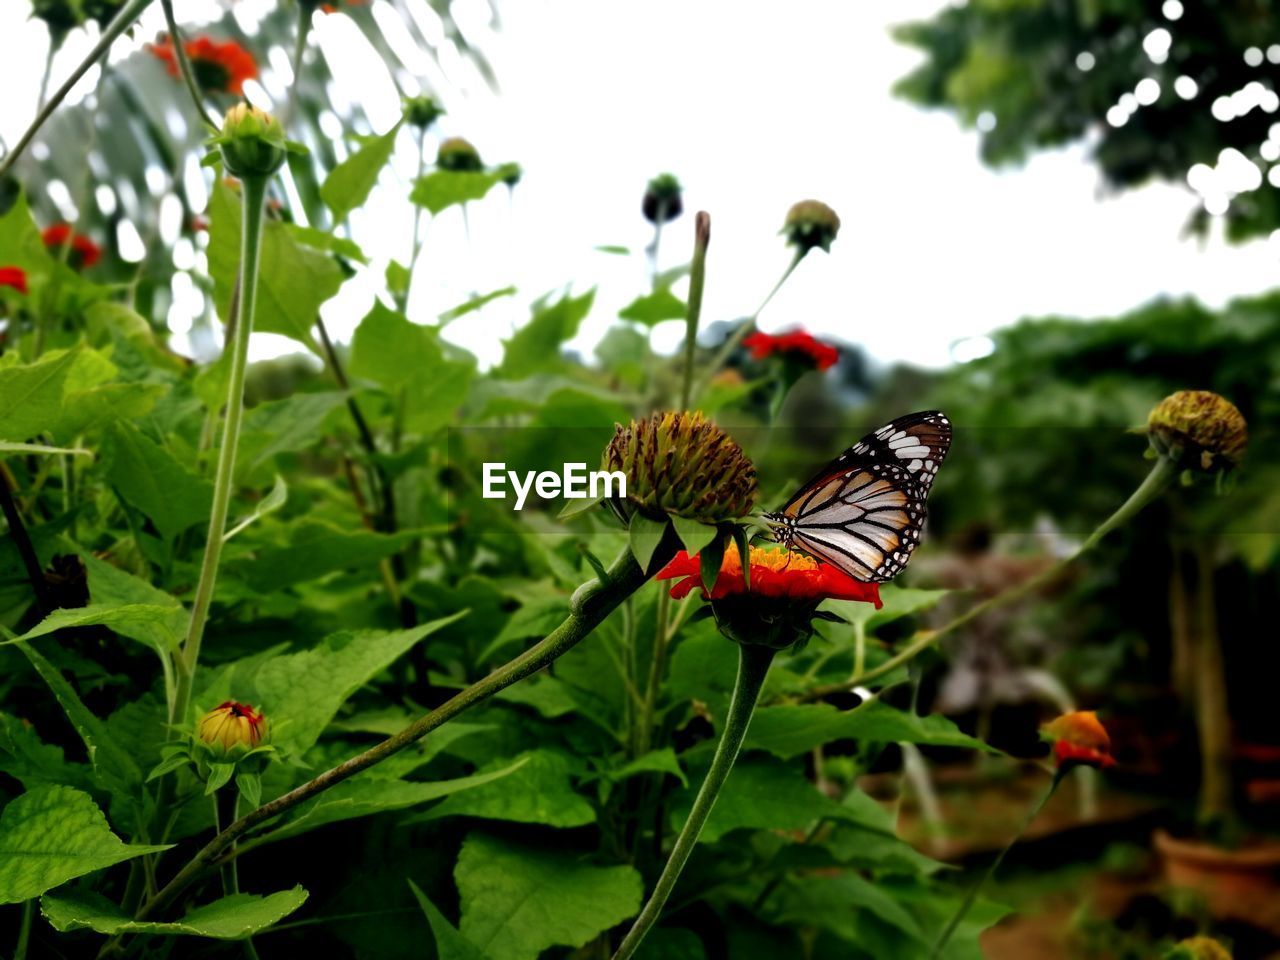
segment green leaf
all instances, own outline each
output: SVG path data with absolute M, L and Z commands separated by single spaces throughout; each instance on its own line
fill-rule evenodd
M 107 432 L 104 456 L 106 478 L 122 498 L 148 517 L 166 540 L 171 540 L 190 527 L 208 522 L 213 496 L 213 486 L 202 477 L 183 466 L 166 450 L 129 423 L 118 423 Z
M 39 435 L 61 416 L 66 379 L 76 361 L 78 351 L 65 351 L 48 354 L 37 362 L 28 364 L 14 364 L 0 368 L 0 438 L 20 442 Z
M 442 326 L 473 312 L 481 309 L 495 300 L 515 295 L 518 289 L 512 285 L 483 294 L 474 296 L 463 303 L 440 314 L 439 319 Z
M 642 890 L 640 874 L 629 866 L 595 866 L 574 850 L 547 850 L 473 831 L 464 842 L 454 873 L 462 906 L 461 933 L 490 960 L 532 960 L 550 946 L 580 947 L 603 931 L 636 914 L 640 906 Z
M 688 787 L 688 779 L 672 747 L 664 747 L 645 754 L 614 770 L 610 771 L 609 778 L 614 781 L 620 781 L 633 776 L 654 772 L 674 775 L 684 786 Z
M 722 567 L 725 550 L 725 538 L 717 538 L 704 547 L 700 553 L 699 561 L 700 577 L 701 582 L 707 591 L 713 591 Z M 749 569 L 749 561 L 743 567 Z
M 309 449 L 322 439 L 322 431 L 331 414 L 344 404 L 345 397 L 341 392 L 324 392 L 299 394 L 278 400 L 261 403 L 246 413 L 241 434 L 236 473 L 239 480 L 243 481 L 272 464 L 277 455 Z
M 118 934 L 187 935 L 223 940 L 243 939 L 267 929 L 302 906 L 309 895 L 300 885 L 291 889 L 265 896 L 243 893 L 234 894 L 192 910 L 180 920 L 171 922 L 136 921 L 118 906 L 98 894 L 85 890 L 74 890 L 61 894 L 43 896 L 40 910 L 55 929 L 61 932 L 87 928 L 101 934 L 112 935 Z
M 396 553 L 421 536 L 421 532 L 403 531 L 392 535 L 382 534 L 358 528 L 346 530 L 319 520 L 306 520 L 288 525 L 284 542 L 259 545 L 252 556 L 238 559 L 229 565 L 241 579 L 262 594 L 267 594 L 341 570 L 374 566 L 381 559 Z
M 544 673 L 533 677 L 507 688 L 496 695 L 496 699 L 528 706 L 537 711 L 543 718 L 554 719 L 574 712 L 577 707 L 569 686 L 557 678 Z
M 372 630 L 345 631 L 331 635 L 313 649 L 269 658 L 260 662 L 255 680 L 256 695 L 266 713 L 278 722 L 288 720 L 277 729 L 275 740 L 277 745 L 300 756 L 314 744 L 343 703 L 354 693 L 420 641 L 465 616 L 463 612 L 409 629 L 391 632 Z
M 25 193 L 18 195 L 11 206 L 0 217 L 0 265 L 21 267 L 27 274 L 29 281 L 47 275 L 52 271 L 54 263 L 43 243 L 40 231 L 31 214 Z
M 502 181 L 501 173 L 438 170 L 416 180 L 410 199 L 415 204 L 427 208 L 433 215 L 437 215 L 449 207 L 483 199 L 492 188 Z
M 91 604 L 85 607 L 55 610 L 20 637 L 0 641 L 0 645 L 31 640 L 68 628 L 91 625 L 102 625 L 131 638 L 140 640 L 159 653 L 175 649 L 180 642 L 187 624 L 187 614 L 180 607 L 145 604 L 111 605 Z
M 260 500 L 251 514 L 225 533 L 223 540 L 226 542 L 261 518 L 277 511 L 283 507 L 287 500 L 287 485 L 281 475 L 277 474 L 272 488 L 265 497 Z
M 426 918 L 434 936 L 438 960 L 486 960 L 485 955 L 456 929 L 431 902 L 411 879 L 408 883 Z
M 504 356 L 498 372 L 501 377 L 508 379 L 519 379 L 541 373 L 546 373 L 559 366 L 561 345 L 576 336 L 582 320 L 590 313 L 596 291 L 592 290 L 576 298 L 566 295 L 550 305 L 545 299 L 535 302 L 531 319 L 521 326 L 510 339 L 504 342 Z
M 284 334 L 316 350 L 311 332 L 321 305 L 336 293 L 345 279 L 342 269 L 331 256 L 297 242 L 284 222 L 269 220 L 264 225 L 260 257 L 260 274 L 254 331 Z M 242 212 L 239 197 L 220 181 L 215 187 L 210 204 L 210 241 L 207 253 L 219 314 L 226 320 L 238 271 Z
M 599 506 L 605 500 L 602 492 L 600 496 L 566 500 L 564 506 L 558 513 L 556 518 L 561 521 L 568 520 L 588 512 Z
M 642 571 L 649 572 L 649 567 L 654 554 L 666 533 L 668 527 L 667 523 L 654 520 L 637 511 L 633 515 L 630 521 L 628 531 L 630 547 L 635 558 Z
M 647 326 L 653 326 L 666 320 L 685 319 L 687 312 L 687 305 L 672 293 L 670 287 L 660 287 L 651 293 L 640 296 L 621 310 L 618 315 L 621 319 L 639 322 Z
M 12 800 L 0 814 L 0 903 L 15 903 L 33 898 L 72 879 L 138 856 L 167 849 L 167 845 L 131 845 L 123 842 L 112 833 L 105 816 L 88 794 L 67 786 L 53 785 L 39 787 Z
M 915 918 L 890 894 L 855 872 L 843 871 L 835 876 L 809 876 L 789 879 L 778 894 L 779 914 L 775 921 L 825 929 L 855 944 L 860 943 L 857 924 L 859 912 L 865 911 L 896 927 L 916 940 L 923 940 L 924 934 Z
M 714 524 L 708 524 L 678 516 L 671 516 L 671 522 L 687 553 L 691 557 L 697 554 L 716 539 L 720 531 Z
M 396 139 L 403 121 L 395 124 L 386 134 L 369 139 L 363 146 L 334 168 L 320 188 L 320 197 L 333 212 L 335 222 L 342 222 L 355 209 L 364 203 L 394 151 Z
M 862 622 L 869 631 L 902 617 L 927 611 L 943 600 L 952 591 L 905 588 L 890 584 L 882 586 L 880 593 L 883 609 L 877 610 L 873 605 L 858 601 L 829 600 L 823 607 L 835 613 L 850 624 Z
M 32 725 L 6 713 L 0 713 L 0 770 L 22 783 L 25 789 L 52 784 L 63 784 L 87 789 L 91 785 L 90 768 L 85 765 L 66 761 L 61 747 L 43 743 Z
M 747 747 L 766 750 L 784 759 L 801 755 L 824 743 L 844 739 L 878 742 L 904 742 L 975 749 L 990 753 L 1000 753 L 980 740 L 964 734 L 948 719 L 939 715 L 919 716 L 887 706 L 877 700 L 871 700 L 853 709 L 842 711 L 829 704 L 794 704 L 763 707 L 755 711 L 747 740 Z
M 487 772 L 449 780 L 430 782 L 417 782 L 360 777 L 344 782 L 297 807 L 283 824 L 251 840 L 254 846 L 299 835 L 328 824 L 412 807 L 453 794 L 473 791 L 489 783 L 509 778 L 525 764 L 523 760 Z
M 571 775 L 574 765 L 566 754 L 550 749 L 537 749 L 520 755 L 521 768 L 501 783 L 475 789 L 450 799 L 417 818 L 424 820 L 456 815 L 524 823 L 534 823 L 565 828 L 582 826 L 595 822 L 595 812 L 590 803 L 573 789 Z M 504 759 L 481 767 L 483 772 L 510 762 Z
M 134 757 L 117 742 L 104 723 L 85 706 L 72 686 L 52 664 L 27 643 L 21 642 L 14 645 L 24 654 L 47 684 L 85 745 L 91 765 L 100 782 L 116 796 L 131 801 L 138 799 L 142 782 L 142 772 Z

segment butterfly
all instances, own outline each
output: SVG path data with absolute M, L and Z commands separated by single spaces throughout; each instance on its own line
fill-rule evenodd
M 926 517 L 926 498 L 938 470 L 951 445 L 952 425 L 941 411 L 925 411 L 902 416 L 867 435 L 827 465 L 797 491 L 779 512 L 765 514 L 763 519 L 773 527 L 773 538 L 790 550 L 795 547 L 863 582 L 887 582 L 903 570 L 916 546 Z

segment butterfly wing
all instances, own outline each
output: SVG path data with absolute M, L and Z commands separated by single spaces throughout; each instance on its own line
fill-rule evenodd
M 919 541 L 926 514 L 926 498 L 936 473 L 951 446 L 951 423 L 941 411 L 927 411 L 900 417 L 864 437 L 820 471 L 796 493 L 780 512 L 769 516 L 778 524 L 777 538 L 841 569 L 857 580 L 884 583 L 902 571 Z

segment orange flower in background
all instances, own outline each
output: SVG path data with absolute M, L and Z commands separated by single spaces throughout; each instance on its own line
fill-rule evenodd
M 50 226 L 43 231 L 42 238 L 45 247 L 59 254 L 63 246 L 69 246 L 68 263 L 75 269 L 88 268 L 93 266 L 101 259 L 102 249 L 86 236 L 75 233 L 70 225 L 64 223 Z
M 756 332 L 743 339 L 743 345 L 750 349 L 753 359 L 762 360 L 774 355 L 780 355 L 785 358 L 796 359 L 820 371 L 828 369 L 837 362 L 839 355 L 835 348 L 818 340 L 802 330 L 796 330 L 777 335 Z
M 1061 716 L 1041 727 L 1042 736 L 1051 742 L 1055 759 L 1060 767 L 1070 763 L 1082 764 L 1101 768 L 1113 766 L 1116 762 L 1111 753 L 1110 737 L 1094 711 L 1074 711 Z
M 332 14 L 345 7 L 363 6 L 367 5 L 368 0 L 336 0 L 336 2 L 324 3 L 320 6 L 321 11 L 327 14 Z
M 837 599 L 870 602 L 880 609 L 879 584 L 855 580 L 833 566 L 794 552 L 756 547 L 749 547 L 750 586 L 748 590 L 736 544 L 726 550 L 714 588 L 708 595 L 701 581 L 700 555 L 690 556 L 683 550 L 656 575 L 659 580 L 680 579 L 670 590 L 671 597 L 678 599 L 685 597 L 694 589 L 702 589 L 705 599 L 716 600 L 735 594 L 816 602 L 826 599 Z
M 238 748 L 248 751 L 260 746 L 267 733 L 267 725 L 264 715 L 249 705 L 233 701 L 227 701 L 207 713 L 197 724 L 197 738 L 213 750 L 226 754 Z
M 235 41 L 217 42 L 206 35 L 185 41 L 184 48 L 197 84 L 206 92 L 242 94 L 244 81 L 258 77 L 258 67 L 252 54 Z M 164 63 L 170 76 L 179 77 L 180 71 L 172 38 L 166 36 L 159 43 L 148 46 L 149 51 Z
M 9 266 L 11 267 L 0 267 L 0 287 L 10 287 L 25 295 L 28 291 L 26 274 L 21 268 Z

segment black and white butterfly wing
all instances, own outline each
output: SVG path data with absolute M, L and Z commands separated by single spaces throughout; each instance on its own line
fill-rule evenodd
M 775 538 L 836 566 L 855 579 L 868 582 L 886 582 L 902 571 L 918 543 L 926 514 L 926 497 L 939 467 L 950 448 L 952 431 L 949 419 L 939 411 L 926 411 L 898 418 L 859 440 L 806 483 L 778 513 L 766 516 L 775 526 Z

